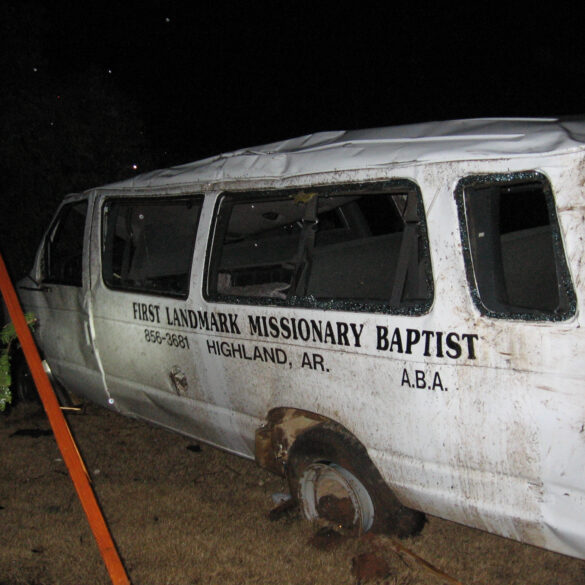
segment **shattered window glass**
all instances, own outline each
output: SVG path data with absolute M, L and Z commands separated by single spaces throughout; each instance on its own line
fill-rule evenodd
M 478 182 L 467 181 L 459 196 L 464 208 L 464 247 L 467 251 L 468 276 L 474 292 L 476 304 L 484 314 L 499 317 L 554 320 L 566 318 L 574 312 L 574 295 L 567 267 L 552 195 L 548 182 L 542 177 L 535 174 L 528 180 L 491 178 L 482 177 Z
M 168 199 L 109 199 L 103 207 L 102 272 L 104 281 L 109 288 L 183 297 L 188 296 L 192 258 L 201 204 L 200 196 Z
M 397 312 L 409 312 L 428 308 L 432 299 L 432 285 L 426 233 L 420 196 L 413 183 L 390 184 L 310 189 L 269 193 L 241 193 L 225 194 L 221 199 L 215 231 L 208 291 L 211 298 L 237 297 L 256 302 L 249 298 L 283 301 L 287 304 L 334 307 L 343 302 L 345 309 Z
M 82 255 L 84 243 L 84 232 L 88 206 L 87 201 L 84 200 L 65 205 L 62 209 L 55 223 L 52 227 L 45 243 L 43 263 L 43 282 L 82 287 Z

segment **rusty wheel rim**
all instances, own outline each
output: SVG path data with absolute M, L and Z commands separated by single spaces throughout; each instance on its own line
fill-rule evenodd
M 299 497 L 305 517 L 313 521 L 318 520 L 358 534 L 367 531 L 372 526 L 374 519 L 374 507 L 371 499 L 365 487 L 353 474 L 343 467 L 334 464 L 312 463 L 304 470 L 299 480 Z

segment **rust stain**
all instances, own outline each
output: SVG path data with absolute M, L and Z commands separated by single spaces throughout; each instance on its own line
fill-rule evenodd
M 349 497 L 340 498 L 331 494 L 327 494 L 320 497 L 317 504 L 317 511 L 320 517 L 344 529 L 352 531 L 356 528 L 355 517 L 356 515 L 354 507 Z
M 279 409 L 270 413 L 266 424 L 257 429 L 255 439 L 255 460 L 261 467 L 283 476 L 285 472 L 285 466 L 290 448 L 298 436 L 308 429 L 328 419 L 307 411 L 293 408 Z

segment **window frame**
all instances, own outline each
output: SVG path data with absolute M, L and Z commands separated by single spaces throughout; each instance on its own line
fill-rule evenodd
M 305 185 L 282 189 L 263 188 L 250 190 L 224 190 L 216 200 L 206 253 L 203 287 L 203 298 L 208 302 L 255 306 L 273 306 L 314 309 L 418 316 L 429 313 L 434 302 L 434 283 L 426 216 L 421 190 L 415 182 L 409 179 L 399 178 L 380 181 L 321 185 Z M 415 193 L 421 241 L 421 253 L 427 261 L 424 276 L 428 290 L 428 298 L 414 305 L 390 306 L 390 290 L 387 301 L 369 302 L 352 299 L 327 299 L 310 296 L 291 296 L 285 299 L 256 296 L 244 296 L 221 294 L 216 291 L 218 264 L 221 257 L 222 239 L 225 232 L 219 229 L 228 205 L 222 209 L 222 204 L 226 197 L 232 197 L 239 203 L 266 199 L 285 198 L 302 190 L 330 196 L 376 192 L 390 195 L 406 191 Z
M 100 275 L 103 285 L 108 289 L 115 292 L 136 293 L 151 296 L 172 298 L 182 300 L 186 300 L 191 295 L 191 278 L 196 244 L 204 201 L 204 194 L 200 193 L 191 194 L 150 196 L 140 195 L 136 196 L 125 194 L 121 196 L 106 196 L 102 202 L 100 212 L 100 262 L 101 266 Z M 167 291 L 160 289 L 155 290 L 140 287 L 124 286 L 113 286 L 105 276 L 106 265 L 111 263 L 111 255 L 106 259 L 106 248 L 108 243 L 106 230 L 108 226 L 106 212 L 107 206 L 113 202 L 126 204 L 130 207 L 154 205 L 169 202 L 177 205 L 190 199 L 194 204 L 199 206 L 196 223 L 195 222 L 191 248 L 189 254 L 190 261 L 187 276 L 187 285 L 185 293 L 179 292 Z
M 65 286 L 70 286 L 82 289 L 84 280 L 83 268 L 84 260 L 84 252 L 87 246 L 85 237 L 88 221 L 89 209 L 89 201 L 87 197 L 81 197 L 73 200 L 64 202 L 56 214 L 46 234 L 43 244 L 41 260 L 41 282 L 45 284 Z M 54 278 L 48 275 L 49 270 L 51 270 L 55 263 L 52 259 L 53 253 L 53 247 L 55 243 L 55 237 L 60 231 L 66 220 L 68 219 L 73 207 L 85 204 L 85 214 L 83 224 L 81 247 L 80 254 L 81 262 L 79 270 L 80 282 L 66 282 L 62 279 Z
M 576 297 L 564 247 L 553 191 L 549 180 L 543 173 L 533 170 L 511 173 L 496 173 L 476 174 L 464 177 L 457 183 L 454 193 L 457 210 L 467 283 L 473 303 L 483 317 L 519 321 L 550 322 L 566 321 L 575 316 L 577 305 Z M 528 308 L 524 309 L 511 307 L 509 311 L 499 311 L 487 307 L 482 300 L 475 274 L 465 199 L 466 190 L 473 187 L 506 186 L 515 187 L 530 183 L 537 183 L 541 185 L 544 196 L 548 214 L 559 295 L 564 295 L 567 300 L 567 310 L 560 313 Z

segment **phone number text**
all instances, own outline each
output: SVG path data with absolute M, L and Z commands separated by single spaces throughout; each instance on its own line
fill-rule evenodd
M 188 337 L 183 335 L 167 332 L 163 332 L 153 329 L 144 329 L 144 339 L 148 342 L 160 345 L 165 344 L 169 346 L 184 349 L 190 349 Z

